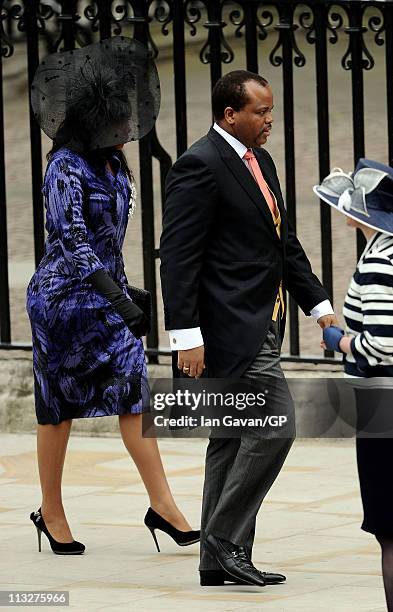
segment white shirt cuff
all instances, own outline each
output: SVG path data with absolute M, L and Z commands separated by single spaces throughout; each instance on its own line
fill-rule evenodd
M 198 347 L 204 344 L 203 338 L 199 327 L 194 328 L 171 330 L 169 332 L 169 338 L 171 350 L 186 350 Z
M 334 311 L 332 306 L 329 300 L 324 300 L 313 308 L 311 309 L 310 313 L 314 318 L 318 320 L 321 317 L 327 315 L 334 314 Z

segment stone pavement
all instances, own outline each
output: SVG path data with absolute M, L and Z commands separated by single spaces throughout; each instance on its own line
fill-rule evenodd
M 27 516 L 40 502 L 35 453 L 35 436 L 26 434 L 0 434 L 0 590 L 70 590 L 70 609 L 84 611 L 107 610 L 118 611 L 134 609 L 143 611 L 188 609 L 203 612 L 232 611 L 295 612 L 381 612 L 385 609 L 378 546 L 372 537 L 359 529 L 361 514 L 353 440 L 297 441 L 280 476 L 260 511 L 256 535 L 254 562 L 262 569 L 283 571 L 288 576 L 288 583 L 259 589 L 251 586 L 199 587 L 197 574 L 198 546 L 180 549 L 164 534 L 158 534 L 162 552 L 157 554 L 152 538 L 142 522 L 149 501 L 133 464 L 128 458 L 120 440 L 115 438 L 71 437 L 64 475 L 64 499 L 74 536 L 87 544 L 87 553 L 80 557 L 62 557 L 52 554 L 45 538 L 42 552 L 38 554 L 36 534 Z M 201 501 L 205 441 L 194 439 L 160 440 L 164 464 L 178 504 L 193 526 L 198 526 Z

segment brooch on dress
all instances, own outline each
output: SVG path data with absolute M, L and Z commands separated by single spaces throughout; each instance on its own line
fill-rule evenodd
M 136 206 L 136 189 L 135 184 L 131 184 L 131 191 L 130 198 L 128 204 L 128 218 L 132 217 Z

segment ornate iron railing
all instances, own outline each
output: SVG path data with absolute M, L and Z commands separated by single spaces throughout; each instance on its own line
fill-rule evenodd
M 172 38 L 175 99 L 175 123 L 177 155 L 187 149 L 186 52 L 186 36 L 205 35 L 199 50 L 200 62 L 209 65 L 211 86 L 220 78 L 224 66 L 229 69 L 234 57 L 231 41 L 225 35 L 225 25 L 232 25 L 236 37 L 244 39 L 246 68 L 258 73 L 258 52 L 261 46 L 271 65 L 282 70 L 285 149 L 285 187 L 289 217 L 296 228 L 296 186 L 294 112 L 294 69 L 303 67 L 307 61 L 297 40 L 301 32 L 307 44 L 313 47 L 315 55 L 316 115 L 318 129 L 319 173 L 321 179 L 330 171 L 328 57 L 328 49 L 342 37 L 346 42 L 346 49 L 341 60 L 342 69 L 350 72 L 352 89 L 353 155 L 354 161 L 365 154 L 364 73 L 374 68 L 374 60 L 365 39 L 371 33 L 377 46 L 385 46 L 387 107 L 388 161 L 393 163 L 393 80 L 390 73 L 393 66 L 393 0 L 378 1 L 274 0 L 263 2 L 256 0 L 94 0 L 0 0 L 0 335 L 0 348 L 32 348 L 27 345 L 14 345 L 11 340 L 9 289 L 7 259 L 7 219 L 3 111 L 2 63 L 12 56 L 18 37 L 26 37 L 28 81 L 29 87 L 39 60 L 39 41 L 45 41 L 47 52 L 62 48 L 69 49 L 86 44 L 96 39 L 121 34 L 132 36 L 148 45 L 153 57 L 159 56 L 159 47 L 152 33 L 153 27 L 160 27 L 160 36 Z M 165 177 L 172 160 L 160 143 L 155 129 L 139 143 L 143 246 L 143 259 L 145 286 L 152 291 L 155 313 L 157 309 L 155 265 L 158 253 L 154 235 L 153 158 L 159 160 L 162 194 Z M 44 238 L 44 217 L 41 191 L 42 175 L 40 130 L 30 111 L 30 122 L 35 261 L 37 266 L 43 254 Z M 333 296 L 332 231 L 330 209 L 324 206 L 320 208 L 322 281 L 329 293 Z M 290 298 L 290 360 L 310 360 L 300 355 L 298 313 L 296 304 Z M 151 360 L 157 360 L 159 352 L 158 347 L 157 316 L 147 340 L 147 351 Z M 276 33 L 272 49 L 267 48 L 268 33 Z M 358 251 L 363 245 L 358 236 Z M 332 355 L 325 355 L 325 363 Z

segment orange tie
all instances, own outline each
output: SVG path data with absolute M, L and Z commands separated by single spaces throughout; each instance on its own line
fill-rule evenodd
M 281 233 L 281 219 L 279 210 L 276 204 L 275 199 L 272 194 L 263 175 L 257 160 L 251 149 L 249 148 L 243 157 L 247 162 L 255 179 L 258 184 L 271 211 L 275 227 L 279 238 Z M 276 322 L 281 306 L 281 319 L 284 315 L 284 300 L 282 282 L 280 284 L 272 315 L 272 320 Z
M 252 150 L 248 149 L 246 153 L 244 154 L 243 159 L 245 159 L 256 181 L 259 186 L 270 209 L 273 215 L 276 216 L 277 212 L 276 209 L 276 205 L 273 198 L 266 181 L 263 176 L 261 169 L 255 156 Z

